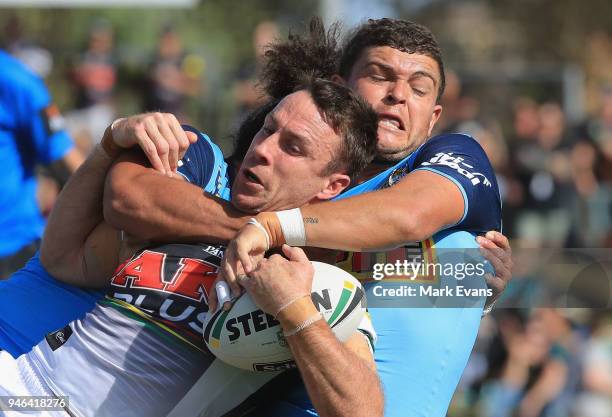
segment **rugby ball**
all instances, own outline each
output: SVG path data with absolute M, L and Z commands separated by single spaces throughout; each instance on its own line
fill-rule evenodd
M 234 303 L 229 311 L 218 310 L 208 316 L 204 323 L 204 339 L 208 348 L 217 358 L 230 365 L 247 370 L 261 372 L 290 369 L 295 367 L 291 351 L 283 335 L 282 329 L 278 321 L 258 308 L 247 293 L 243 293 Z M 354 333 L 364 316 L 366 308 L 365 295 L 361 284 L 349 273 L 335 266 L 313 261 L 314 273 L 311 297 L 315 305 L 340 341 L 345 341 Z

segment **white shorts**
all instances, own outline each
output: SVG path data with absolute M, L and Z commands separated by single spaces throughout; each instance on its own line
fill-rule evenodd
M 0 351 L 0 397 L 17 396 L 49 396 L 49 392 L 39 384 L 37 379 L 33 378 L 32 371 L 29 367 L 24 367 L 19 359 L 15 359 L 5 351 Z M 0 416 L 12 417 L 29 416 L 56 417 L 66 417 L 70 415 L 63 411 L 51 411 L 47 412 L 41 411 L 2 411 L 7 408 L 8 404 L 3 404 L 0 408 Z M 0 398 L 0 403 L 7 402 L 7 398 Z

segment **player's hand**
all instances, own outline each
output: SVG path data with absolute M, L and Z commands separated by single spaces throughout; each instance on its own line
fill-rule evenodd
M 170 113 L 146 113 L 116 120 L 111 126 L 112 140 L 117 147 L 126 149 L 138 146 L 143 150 L 153 168 L 169 176 L 178 169 L 178 162 L 187 150 L 189 146 L 197 140 L 197 135 L 192 132 L 184 131 L 175 116 Z
M 481 253 L 491 264 L 495 271 L 495 276 L 487 273 L 485 276 L 488 287 L 493 290 L 493 294 L 486 299 L 485 311 L 489 309 L 499 298 L 512 278 L 512 270 L 513 266 L 512 255 L 512 251 L 507 237 L 500 233 L 495 231 L 488 231 L 485 236 L 478 236 L 476 239 L 480 246 Z
M 217 279 L 215 282 L 215 290 L 219 282 L 225 281 L 231 292 L 231 298 L 237 298 L 242 292 L 242 288 L 239 282 L 239 278 L 248 275 L 259 263 L 263 258 L 268 245 L 266 237 L 261 229 L 251 224 L 247 224 L 241 229 L 233 240 L 229 242 L 224 254 Z M 220 301 L 218 291 L 211 291 L 208 302 L 210 311 L 215 311 L 219 302 L 221 302 L 224 309 L 228 310 L 231 306 L 231 301 L 226 297 Z
M 247 276 L 242 276 L 239 281 L 249 294 L 257 306 L 267 313 L 276 316 L 282 310 L 297 300 L 310 295 L 314 273 L 314 268 L 302 249 L 298 247 L 291 247 L 283 244 L 282 250 L 288 260 L 277 254 L 262 260 L 256 268 Z

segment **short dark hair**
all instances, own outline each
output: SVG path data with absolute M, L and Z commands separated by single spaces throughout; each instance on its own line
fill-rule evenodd
M 341 143 L 339 152 L 325 168 L 322 175 L 328 175 L 334 172 L 343 171 L 353 179 L 374 159 L 376 151 L 378 117 L 370 105 L 348 88 L 339 84 L 321 79 L 313 79 L 294 87 L 295 91 L 306 90 L 311 96 L 323 118 L 341 138 Z M 234 162 L 241 162 L 244 158 L 254 137 L 262 127 L 268 113 L 274 109 L 281 99 L 276 98 L 252 111 L 240 126 L 236 135 L 234 151 L 229 159 Z
M 366 48 L 387 46 L 408 53 L 414 53 L 427 56 L 435 60 L 438 65 L 440 73 L 440 85 L 438 91 L 437 100 L 439 101 L 444 91 L 445 85 L 444 68 L 439 45 L 430 30 L 424 26 L 410 21 L 386 18 L 380 19 L 371 19 L 354 30 L 345 44 L 339 65 L 339 73 L 345 80 L 349 78 L 354 65 Z
M 378 121 L 378 115 L 367 102 L 347 87 L 334 82 L 317 78 L 297 89 L 308 91 L 313 99 L 323 118 L 341 138 L 340 153 L 333 158 L 325 169 L 322 175 L 328 175 L 334 172 L 343 171 L 351 178 L 355 178 L 374 159 L 376 152 Z

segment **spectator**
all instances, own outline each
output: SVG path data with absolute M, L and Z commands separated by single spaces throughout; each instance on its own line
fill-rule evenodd
M 578 196 L 572 208 L 573 221 L 572 242 L 575 246 L 584 246 L 591 247 L 612 246 L 612 96 L 612 87 L 603 87 L 601 94 L 600 106 L 594 117 L 587 119 L 577 130 L 578 141 L 572 150 L 571 156 L 572 168 L 572 179 Z
M 114 34 L 110 23 L 104 20 L 97 20 L 90 29 L 86 51 L 78 59 L 73 70 L 73 78 L 77 91 L 76 105 L 77 111 L 67 115 L 67 122 L 71 131 L 77 132 L 88 135 L 90 141 L 95 144 L 102 137 L 104 130 L 115 118 L 115 110 L 113 100 L 114 91 L 117 81 L 117 72 L 115 56 L 113 52 Z
M 592 339 L 588 342 L 585 350 L 584 361 L 584 371 L 583 375 L 584 385 L 584 391 L 580 396 L 577 402 L 576 413 L 577 417 L 612 417 L 612 317 L 601 314 L 594 328 Z
M 567 209 L 574 196 L 570 181 L 569 146 L 564 115 L 558 103 L 551 102 L 539 106 L 539 124 L 535 140 L 528 141 L 528 136 L 522 136 L 526 140 L 516 146 L 514 157 L 514 168 L 522 184 L 525 197 L 523 209 L 517 220 L 517 233 L 525 247 L 540 247 L 545 246 L 560 247 L 566 242 L 570 228 L 570 217 Z
M 148 74 L 150 86 L 147 90 L 146 102 L 145 106 L 147 110 L 174 113 L 180 120 L 184 118 L 186 98 L 196 96 L 201 93 L 201 79 L 204 66 L 201 58 L 185 52 L 179 35 L 173 26 L 167 24 L 160 34 L 155 55 L 152 61 Z
M 254 57 L 243 63 L 238 70 L 237 79 L 234 85 L 233 92 L 237 107 L 236 125 L 249 113 L 267 100 L 265 93 L 257 88 L 256 81 L 257 75 L 265 53 L 266 46 L 274 41 L 279 35 L 279 30 L 277 24 L 271 21 L 263 21 L 257 25 L 253 33 L 253 43 Z

